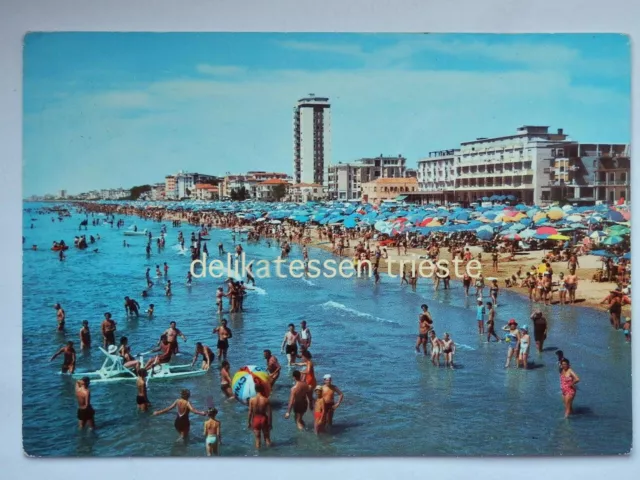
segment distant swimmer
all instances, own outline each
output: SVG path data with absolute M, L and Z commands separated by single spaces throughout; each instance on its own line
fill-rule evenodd
M 165 261 L 163 265 L 164 272 L 164 276 L 167 277 L 168 277 L 169 266 L 168 265 Z
M 192 279 L 193 277 L 190 271 L 188 271 L 187 274 L 187 283 L 186 281 L 187 286 L 191 286 L 192 284 Z
M 149 318 L 151 318 L 153 317 L 154 309 L 154 304 L 150 304 L 148 310 L 146 312 Z
M 57 327 L 58 331 L 60 331 L 64 330 L 65 323 L 66 319 L 66 314 L 64 310 L 58 302 L 54 307 L 56 310 L 57 323 Z
M 288 406 L 284 418 L 288 419 L 293 408 L 295 421 L 298 429 L 304 431 L 305 425 L 303 417 L 309 407 L 308 399 L 310 391 L 309 385 L 301 380 L 302 376 L 301 371 L 295 370 L 292 374 L 295 383 L 291 390 Z
M 156 276 L 157 278 L 161 278 L 162 276 L 161 269 L 160 271 L 160 266 L 158 265 L 156 265 Z
M 82 379 L 77 381 L 75 389 L 77 402 L 78 402 L 77 416 L 79 429 L 83 429 L 86 425 L 91 429 L 95 429 L 95 411 L 91 405 L 89 385 L 90 381 L 89 377 L 83 377 Z
M 172 296 L 172 292 L 171 287 L 172 287 L 171 280 L 167 280 L 167 282 L 165 286 L 165 295 L 168 297 Z
M 83 320 L 82 324 L 82 328 L 81 328 L 79 333 L 80 339 L 80 347 L 84 349 L 85 348 L 90 348 L 91 344 L 91 336 L 89 328 L 89 324 L 87 320 Z
M 263 437 L 267 447 L 271 446 L 271 440 L 270 433 L 272 429 L 272 407 L 270 401 L 264 394 L 264 388 L 262 384 L 255 385 L 256 396 L 249 400 L 248 423 L 248 428 L 253 431 L 255 438 L 255 448 L 261 448 L 261 437 Z
M 76 358 L 76 353 L 72 341 L 68 341 L 66 345 L 58 350 L 50 359 L 51 362 L 60 355 L 63 355 L 63 363 L 61 369 L 61 373 L 66 373 L 73 374 L 75 370 Z
M 117 328 L 116 323 L 112 318 L 111 313 L 108 312 L 104 314 L 104 319 L 101 325 L 101 332 L 102 330 L 104 348 L 107 349 L 109 345 L 115 345 L 115 332 Z
M 223 244 L 224 243 L 220 242 L 218 244 L 218 251 L 219 255 L 223 255 L 225 253 L 224 249 Z
M 133 315 L 136 317 L 140 316 L 139 315 L 139 309 L 140 307 L 137 301 L 130 298 L 131 297 L 125 296 L 124 298 L 124 302 L 125 312 L 127 316 Z

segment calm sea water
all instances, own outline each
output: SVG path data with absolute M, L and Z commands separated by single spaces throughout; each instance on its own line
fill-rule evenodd
M 506 345 L 489 343 L 477 334 L 473 301 L 464 299 L 459 283 L 450 291 L 433 292 L 431 283 L 423 280 L 415 293 L 399 285 L 399 280 L 385 277 L 377 288 L 366 279 L 258 279 L 259 292 L 251 292 L 245 301 L 246 313 L 227 317 L 234 334 L 229 351 L 232 373 L 245 364 L 264 364 L 262 352 L 266 347 L 277 353 L 284 370 L 272 396 L 274 407 L 273 448 L 260 451 L 260 456 L 451 455 L 572 455 L 617 454 L 630 451 L 632 439 L 631 388 L 631 349 L 620 332 L 611 331 L 606 313 L 580 307 L 548 307 L 549 335 L 543 355 L 531 354 L 535 367 L 527 371 L 504 368 Z M 137 412 L 135 383 L 94 384 L 91 392 L 98 429 L 95 433 L 77 431 L 74 385 L 70 377 L 59 375 L 60 359 L 49 364 L 49 357 L 67 340 L 77 341 L 82 319 L 89 320 L 95 344 L 90 352 L 78 352 L 78 370 L 96 370 L 104 360 L 97 349 L 103 312 L 110 311 L 118 323 L 118 336 L 127 335 L 134 353 L 147 351 L 173 319 L 188 337 L 180 350 L 191 354 L 197 340 L 216 348 L 211 332 L 216 320 L 213 295 L 220 281 L 212 278 L 196 279 L 190 289 L 184 284 L 190 261 L 175 248 L 179 229 L 188 239 L 194 227 L 168 228 L 167 248 L 146 259 L 144 238 L 123 236 L 122 230 L 103 225 L 89 228 L 87 234 L 100 235 L 98 254 L 71 248 L 64 263 L 49 249 L 53 240 L 63 239 L 71 245 L 83 215 L 52 224 L 49 216 L 24 213 L 23 334 L 23 431 L 25 452 L 39 456 L 204 456 L 202 417 L 192 417 L 192 434 L 189 443 L 176 442 L 173 413 L 157 417 Z M 298 432 L 293 421 L 283 419 L 290 385 L 285 356 L 278 353 L 288 322 L 298 324 L 306 318 L 312 332 L 316 377 L 330 372 L 346 398 L 335 416 L 333 434 L 317 437 L 309 431 Z M 220 450 L 223 456 L 255 455 L 252 434 L 246 427 L 246 406 L 222 401 L 217 367 L 205 377 L 150 383 L 149 396 L 155 410 L 172 404 L 183 387 L 191 389 L 193 406 L 203 410 L 213 402 L 218 407 L 224 442 Z M 458 346 L 456 370 L 432 367 L 430 360 L 414 354 L 419 305 L 428 302 L 438 334 L 448 330 Z M 575 404 L 577 415 L 565 421 L 553 346 L 563 350 L 581 379 Z M 500 328 L 512 316 L 524 324 L 532 309 L 529 301 L 503 290 L 497 317 Z M 165 298 L 162 285 L 154 286 L 147 301 L 139 296 L 145 285 L 145 268 L 168 262 L 173 286 L 173 298 Z M 149 303 L 157 305 L 154 319 L 126 320 L 122 306 L 125 294 L 137 299 L 145 310 Z M 275 245 L 242 243 L 249 259 L 274 259 L 279 251 Z M 232 243 L 230 231 L 214 230 L 208 249 L 213 254 L 220 239 L 230 251 Z M 53 305 L 60 301 L 67 313 L 66 333 L 57 333 Z M 128 217 L 126 227 L 134 223 L 158 235 L 161 224 Z M 332 256 L 314 248 L 310 256 L 321 261 Z M 291 258 L 301 258 L 300 248 L 294 247 Z M 29 251 L 31 244 L 38 244 L 41 250 Z M 307 413 L 308 429 L 312 424 L 312 415 Z M 126 237 L 131 247 L 122 247 Z

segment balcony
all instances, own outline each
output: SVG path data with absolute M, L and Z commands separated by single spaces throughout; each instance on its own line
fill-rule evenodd
M 593 182 L 593 185 L 600 186 L 630 186 L 630 181 L 628 180 L 597 180 Z

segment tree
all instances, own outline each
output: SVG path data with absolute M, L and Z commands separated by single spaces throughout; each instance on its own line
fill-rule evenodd
M 278 184 L 273 188 L 272 193 L 273 197 L 275 201 L 281 201 L 285 196 L 287 192 L 286 185 L 284 184 Z
M 130 189 L 130 193 L 129 198 L 131 200 L 136 200 L 144 193 L 151 191 L 152 189 L 151 185 L 142 185 L 140 186 L 135 186 Z
M 242 201 L 247 199 L 250 197 L 249 193 L 245 187 L 241 185 L 241 187 L 237 189 L 233 189 L 230 193 L 230 196 L 232 200 L 237 201 Z

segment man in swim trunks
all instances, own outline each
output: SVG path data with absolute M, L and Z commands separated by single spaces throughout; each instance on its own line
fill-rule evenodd
M 215 359 L 215 355 L 212 350 L 208 346 L 204 345 L 200 342 L 197 342 L 195 351 L 191 366 L 193 366 L 201 354 L 203 358 L 202 367 L 201 365 L 202 370 L 209 370 L 211 362 Z
M 111 317 L 111 313 L 108 312 L 104 314 L 105 319 L 103 321 L 101 325 L 101 329 L 103 338 L 104 349 L 107 349 L 109 345 L 115 345 L 115 339 L 116 323 Z
M 322 396 L 325 405 L 326 419 L 326 425 L 331 427 L 333 418 L 334 412 L 339 406 L 342 403 L 344 396 L 340 389 L 336 386 L 332 384 L 332 378 L 330 374 L 326 374 L 323 378 L 324 383 L 322 392 Z M 338 394 L 339 397 L 337 402 L 335 402 L 335 394 Z
M 56 310 L 57 324 L 58 328 L 57 326 L 58 331 L 62 331 L 64 329 L 66 317 L 66 314 L 64 310 L 58 302 L 54 307 Z
M 137 318 L 139 315 L 139 306 L 138 302 L 134 300 L 127 296 L 124 297 L 124 302 L 125 312 L 127 316 L 130 315 L 135 315 Z
M 569 299 L 569 303 L 571 304 L 575 303 L 575 296 L 578 284 L 578 278 L 576 274 L 574 269 L 570 274 L 565 277 L 565 283 Z
M 60 349 L 51 357 L 50 361 L 52 361 L 60 355 L 63 354 L 64 358 L 61 370 L 62 373 L 66 373 L 73 374 L 75 370 L 76 358 L 76 353 L 71 340 L 65 346 Z
M 178 335 L 186 342 L 187 338 L 176 326 L 176 321 L 171 321 L 168 329 L 163 333 L 167 336 L 168 341 L 171 345 L 173 352 L 171 353 L 175 354 L 179 353 L 179 349 L 177 339 Z
M 301 381 L 301 371 L 295 370 L 292 374 L 295 382 L 293 387 L 291 389 L 287 410 L 284 416 L 286 420 L 289 418 L 291 410 L 293 407 L 296 425 L 299 430 L 304 430 L 305 426 L 303 416 L 309 407 L 308 398 L 311 388 L 307 383 Z
M 136 401 L 138 409 L 143 412 L 146 412 L 148 408 L 151 404 L 148 399 L 147 392 L 147 383 L 146 385 L 147 370 L 143 369 L 139 369 L 137 373 L 137 380 L 136 384 L 137 388 L 137 394 Z
M 299 341 L 299 334 L 295 330 L 295 325 L 291 323 L 288 326 L 289 330 L 285 333 L 281 348 L 281 353 L 286 353 L 288 360 L 288 364 L 290 367 L 293 362 L 294 364 L 297 354 L 297 344 Z M 286 344 L 286 350 L 284 349 Z
M 264 437 L 265 444 L 269 447 L 271 444 L 270 432 L 272 428 L 272 408 L 269 399 L 264 394 L 264 387 L 260 384 L 255 385 L 256 396 L 249 400 L 248 423 L 248 428 L 254 431 L 255 439 L 255 448 L 261 448 L 261 436 Z
M 218 335 L 217 350 L 218 348 L 218 356 L 219 360 L 226 360 L 227 356 L 228 347 L 229 347 L 228 339 L 232 338 L 232 334 L 231 330 L 227 326 L 227 322 L 226 318 L 221 320 L 221 325 L 215 328 L 212 333 Z
M 157 364 L 168 363 L 171 359 L 173 352 L 172 345 L 168 341 L 167 336 L 163 334 L 160 341 L 160 345 L 152 350 L 152 352 L 157 351 L 161 352 L 160 354 L 150 359 L 147 363 L 144 368 L 148 370 Z
M 312 339 L 310 330 L 307 325 L 307 322 L 303 320 L 300 325 L 301 326 L 301 330 L 299 336 L 299 342 L 302 347 L 304 345 L 307 349 L 310 348 Z
M 90 379 L 87 377 L 83 377 L 82 379 L 77 381 L 75 389 L 78 406 L 77 414 L 79 430 L 87 426 L 91 429 L 95 429 L 95 422 L 94 420 L 95 412 L 90 402 L 90 392 L 89 387 Z
M 281 371 L 281 367 L 276 357 L 272 355 L 271 351 L 267 349 L 268 350 L 264 350 L 264 357 L 267 362 L 267 371 L 269 372 L 270 382 L 271 386 L 273 386 L 279 377 Z

